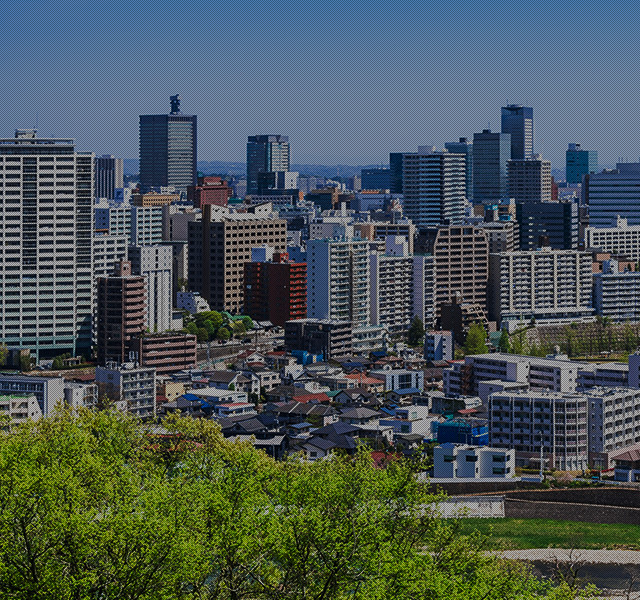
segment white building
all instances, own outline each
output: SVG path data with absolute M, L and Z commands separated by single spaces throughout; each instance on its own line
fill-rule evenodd
M 515 450 L 482 446 L 474 446 L 461 444 L 445 443 L 434 448 L 434 478 L 511 478 L 515 476 Z
M 529 322 L 532 318 L 539 324 L 560 324 L 593 320 L 592 295 L 593 278 L 591 253 L 574 250 L 554 250 L 543 248 L 539 250 L 498 253 L 489 256 L 489 293 L 488 298 L 489 318 L 512 330 L 518 327 L 521 322 Z
M 435 321 L 434 284 L 434 264 L 432 255 L 414 255 L 412 259 L 412 293 L 411 310 L 412 316 L 418 316 L 423 322 L 426 328 L 434 327 Z
M 424 358 L 429 361 L 438 361 L 443 360 L 448 361 L 453 360 L 454 348 L 453 333 L 450 331 L 438 331 L 430 330 L 425 333 L 424 352 Z
M 95 204 L 95 228 L 101 230 L 107 230 L 110 235 L 126 235 L 130 245 L 148 245 L 161 243 L 163 239 L 163 206 L 153 206 L 143 207 L 132 205 L 128 202 L 109 201 L 102 199 Z
M 7 345 L 33 349 L 38 359 L 41 353 L 50 356 L 66 352 L 89 355 L 91 351 L 92 287 L 93 252 L 92 244 L 93 222 L 92 200 L 94 180 L 94 154 L 75 152 L 74 140 L 37 138 L 35 130 L 17 130 L 14 138 L 0 139 L 0 215 L 2 219 L 0 234 L 0 338 Z
M 371 324 L 385 326 L 391 332 L 400 332 L 408 329 L 412 317 L 411 308 L 412 260 L 409 254 L 409 246 L 406 238 L 399 236 L 387 236 L 385 240 L 385 249 L 384 253 L 377 251 L 370 252 L 370 284 Z
M 172 290 L 173 278 L 172 274 L 173 260 L 173 249 L 171 245 L 157 245 L 130 246 L 128 252 L 132 267 L 132 274 L 145 276 L 147 292 L 147 326 L 152 333 L 166 331 L 172 329 Z
M 589 467 L 589 405 L 587 397 L 583 394 L 531 390 L 525 393 L 496 392 L 489 397 L 489 444 L 493 446 L 514 449 L 524 464 L 537 460 L 539 465 L 540 448 L 542 439 L 543 459 L 547 464 L 563 470 L 582 470 Z
M 66 382 L 64 388 L 64 394 L 65 404 L 73 409 L 77 409 L 81 407 L 86 408 L 95 408 L 98 400 L 98 385 L 91 383 L 82 383 Z
M 384 381 L 384 390 L 390 391 L 391 390 L 416 389 L 420 391 L 424 391 L 424 373 L 422 370 L 396 369 L 388 368 L 390 369 L 374 369 L 369 372 L 369 376 Z
M 370 314 L 370 280 L 369 241 L 351 238 L 309 240 L 307 244 L 307 313 L 310 318 L 352 322 L 354 328 L 371 325 Z
M 8 423 L 0 422 L 0 430 L 6 425 L 10 426 L 15 424 L 24 423 L 30 420 L 34 421 L 42 418 L 43 414 L 35 395 L 26 393 L 23 394 L 18 393 L 9 395 L 0 395 L 0 418 L 8 417 Z
M 585 228 L 585 248 L 600 249 L 611 254 L 622 255 L 632 260 L 636 261 L 640 260 L 640 224 L 629 226 L 626 218 L 623 218 L 618 215 L 616 219 L 616 226 L 598 227 L 590 226 Z
M 96 366 L 96 382 L 98 389 L 98 399 L 104 403 L 113 403 L 119 410 L 129 412 L 144 418 L 154 417 L 156 413 L 156 368 L 137 367 L 132 363 L 126 363 L 120 366 L 114 364 L 106 367 Z
M 620 271 L 618 260 L 605 260 L 603 264 L 603 271 L 593 275 L 593 304 L 597 315 L 611 318 L 614 322 L 629 321 L 640 321 L 640 271 Z
M 51 414 L 57 404 L 64 401 L 64 397 L 65 381 L 60 377 L 43 377 L 22 375 L 0 374 L 0 394 L 5 395 L 24 394 L 35 395 L 42 413 L 45 417 Z

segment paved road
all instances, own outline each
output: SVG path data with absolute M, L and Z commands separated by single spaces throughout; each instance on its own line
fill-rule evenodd
M 556 559 L 562 562 L 576 562 L 594 564 L 631 565 L 640 565 L 640 551 L 627 550 L 583 549 L 561 549 L 547 548 L 545 549 L 509 550 L 495 552 L 497 554 L 508 559 L 538 561 L 555 563 Z

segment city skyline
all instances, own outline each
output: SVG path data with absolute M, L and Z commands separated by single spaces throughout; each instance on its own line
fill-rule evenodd
M 279 133 L 291 138 L 291 163 L 346 164 L 386 164 L 389 152 L 414 152 L 419 145 L 444 144 L 482 131 L 490 122 L 492 131 L 500 131 L 500 108 L 510 102 L 534 108 L 534 147 L 557 168 L 564 168 L 564 154 L 570 142 L 598 151 L 601 165 L 614 164 L 620 157 L 636 161 L 640 148 L 628 123 L 635 123 L 634 47 L 633 21 L 623 6 L 617 12 L 591 2 L 561 6 L 543 2 L 533 7 L 515 7 L 502 2 L 487 8 L 465 2 L 455 10 L 410 2 L 392 10 L 380 4 L 328 4 L 320 14 L 308 1 L 256 7 L 245 2 L 217 5 L 214 14 L 205 3 L 193 2 L 180 6 L 161 1 L 150 11 L 138 4 L 110 3 L 108 7 L 76 6 L 63 0 L 54 11 L 34 11 L 18 4 L 9 7 L 4 18 L 12 55 L 4 77 L 15 82 L 8 108 L 0 117 L 2 137 L 10 137 L 15 128 L 37 126 L 43 137 L 73 137 L 79 150 L 130 158 L 138 157 L 138 115 L 169 113 L 168 96 L 180 93 L 183 113 L 199 115 L 198 155 L 201 160 L 244 161 L 246 136 Z M 275 44 L 279 47 L 278 60 L 266 64 L 255 59 Z M 199 36 L 197 27 L 214 23 L 216 36 Z M 148 43 L 159 35 L 168 43 Z M 29 36 L 24 36 L 24 24 L 29 23 Z

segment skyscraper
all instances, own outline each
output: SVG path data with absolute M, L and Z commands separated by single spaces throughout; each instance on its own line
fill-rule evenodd
M 285 171 L 289 171 L 290 165 L 290 149 L 288 136 L 278 135 L 259 135 L 248 137 L 247 148 L 247 194 L 259 194 L 259 173 Z
M 598 156 L 597 151 L 582 150 L 580 144 L 570 143 L 566 152 L 566 181 L 570 184 L 580 184 L 584 175 L 597 172 L 598 168 Z
M 496 201 L 506 196 L 507 192 L 507 164 L 511 157 L 511 138 L 510 134 L 492 132 L 487 129 L 480 133 L 475 133 L 473 141 L 473 196 L 474 202 Z
M 99 198 L 115 199 L 115 188 L 123 188 L 123 159 L 115 157 L 111 155 L 104 155 L 95 159 L 95 190 L 94 197 Z
M 550 202 L 552 198 L 551 169 L 551 162 L 543 159 L 539 154 L 527 159 L 511 159 L 507 165 L 509 198 L 514 198 L 517 202 Z
M 0 181 L 0 214 L 3 220 L 0 236 L 0 340 L 11 346 L 21 346 L 35 351 L 36 357 L 51 356 L 66 352 L 89 355 L 91 350 L 92 290 L 93 255 L 92 251 L 94 168 L 94 154 L 75 152 L 74 140 L 37 138 L 35 130 L 17 130 L 14 138 L 0 139 L 0 172 L 5 175 Z
M 445 149 L 451 153 L 462 154 L 465 156 L 465 166 L 466 180 L 465 193 L 468 200 L 472 200 L 473 194 L 472 181 L 473 145 L 471 141 L 464 137 L 460 137 L 458 142 L 449 142 L 445 143 Z
M 512 104 L 501 108 L 501 120 L 502 134 L 511 134 L 511 159 L 525 159 L 533 156 L 533 108 Z
M 425 228 L 461 223 L 464 216 L 465 188 L 466 180 L 464 155 L 450 153 L 446 151 L 436 152 L 434 147 L 420 146 L 417 153 L 408 153 L 403 155 L 404 214 L 418 227 Z
M 140 115 L 139 122 L 140 182 L 143 191 L 161 187 L 174 186 L 178 192 L 186 192 L 188 186 L 196 185 L 197 173 L 197 115 L 183 115 L 180 111 L 180 99 L 177 95 L 171 97 L 171 113 L 161 115 Z

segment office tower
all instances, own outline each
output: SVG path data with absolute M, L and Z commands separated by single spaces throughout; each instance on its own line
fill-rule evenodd
M 403 167 L 404 213 L 417 227 L 422 228 L 461 223 L 464 216 L 465 190 L 465 159 L 463 155 L 450 153 L 446 151 L 438 152 L 432 147 L 423 146 L 419 148 L 417 153 L 408 153 L 403 155 Z
M 640 225 L 640 163 L 618 163 L 615 169 L 605 170 L 600 173 L 589 174 L 585 175 L 585 184 L 582 189 L 583 203 L 588 206 L 589 225 L 593 227 L 611 227 L 615 226 L 619 217 L 626 218 L 629 225 Z
M 389 153 L 390 161 L 390 193 L 395 194 L 403 194 L 403 153 L 396 153 Z
M 525 202 L 516 204 L 516 211 L 520 234 L 519 250 L 534 250 L 542 246 L 547 246 L 554 249 L 576 249 L 578 245 L 578 207 L 577 203 L 570 201 L 566 202 Z
M 507 195 L 507 164 L 511 157 L 511 134 L 499 133 L 492 133 L 488 128 L 481 133 L 474 134 L 472 155 L 473 154 L 472 174 L 473 196 L 474 202 L 480 203 L 488 201 L 494 202 L 499 200 Z
M 286 171 L 266 171 L 258 173 L 258 195 L 278 194 L 288 190 L 297 190 L 298 184 L 298 172 Z
M 370 291 L 369 278 L 370 274 L 369 241 L 350 238 L 337 238 L 333 239 L 316 239 L 307 241 L 307 269 L 308 273 L 307 294 L 307 311 L 310 318 L 352 322 L 354 329 L 370 325 Z
M 259 248 L 252 253 L 252 261 L 245 263 L 244 283 L 245 295 L 245 312 L 255 320 L 262 321 L 268 321 L 278 326 L 284 326 L 285 322 L 290 320 L 306 318 L 307 314 L 307 266 L 305 262 L 290 262 L 287 253 L 274 253 L 271 248 Z
M 413 259 L 409 251 L 408 241 L 405 237 L 393 235 L 385 238 L 384 251 L 375 250 L 370 252 L 370 298 L 371 324 L 385 326 L 389 332 L 403 332 L 408 330 L 412 316 L 411 311 L 411 298 Z
M 468 200 L 472 200 L 473 196 L 472 174 L 473 174 L 473 143 L 465 137 L 460 137 L 458 142 L 451 142 L 445 143 L 445 149 L 452 153 L 465 155 L 465 173 L 466 177 L 465 190 L 465 195 Z
M 533 251 L 521 251 L 492 254 L 489 261 L 489 308 L 490 318 L 503 327 L 507 326 L 512 331 L 522 322 L 528 323 L 533 318 L 537 324 L 564 324 L 593 320 L 592 295 L 592 261 L 590 253 L 576 250 L 555 250 L 544 248 Z
M 282 171 L 290 171 L 290 156 L 289 137 L 281 135 L 257 135 L 248 137 L 247 148 L 247 195 L 259 194 L 259 173 Z
M 188 185 L 196 185 L 197 169 L 197 117 L 193 115 L 183 115 L 180 111 L 180 96 L 172 96 L 171 101 L 171 110 L 170 114 L 154 115 L 140 115 L 139 123 L 140 183 L 143 192 L 173 185 L 178 192 L 186 192 Z
M 507 164 L 508 194 L 510 198 L 514 198 L 516 202 L 550 202 L 552 197 L 551 190 L 551 165 L 550 161 L 542 159 L 540 155 L 535 155 L 524 160 L 514 159 L 509 160 Z
M 426 246 L 427 251 L 433 256 L 432 266 L 433 270 L 433 315 L 436 320 L 440 317 L 442 305 L 458 298 L 464 303 L 478 305 L 481 311 L 485 309 L 487 298 L 488 263 L 488 236 L 482 227 L 464 226 L 444 226 L 429 231 Z
M 386 168 L 370 168 L 368 169 L 361 169 L 361 189 L 366 190 L 385 190 L 390 189 L 391 183 L 391 170 Z
M 147 295 L 147 314 L 146 326 L 151 333 L 164 332 L 171 329 L 172 323 L 173 277 L 172 273 L 173 261 L 173 247 L 169 244 L 148 245 L 130 246 L 128 252 L 132 275 L 145 276 Z
M 188 201 L 193 204 L 193 208 L 202 208 L 205 204 L 210 204 L 222 206 L 227 206 L 228 201 L 233 192 L 226 182 L 219 177 L 211 176 L 205 177 L 198 177 L 197 185 L 188 187 L 187 194 Z
M 117 158 L 111 155 L 105 155 L 95 158 L 95 186 L 94 198 L 115 199 L 115 189 L 124 187 L 123 178 L 123 159 Z
M 582 150 L 580 144 L 570 143 L 566 152 L 566 180 L 568 184 L 578 184 L 582 183 L 583 176 L 592 173 L 596 173 L 598 169 L 598 156 L 597 151 Z
M 132 341 L 134 336 L 144 331 L 146 324 L 146 306 L 145 277 L 132 275 L 130 262 L 122 261 L 114 273 L 106 277 L 98 277 L 97 308 L 97 337 L 98 363 L 104 365 L 113 361 L 119 365 L 129 360 L 129 352 L 133 350 Z
M 209 303 L 212 310 L 225 310 L 236 314 L 244 309 L 244 264 L 251 261 L 251 249 L 260 246 L 271 246 L 275 252 L 286 252 L 286 221 L 277 217 L 277 213 L 254 214 L 250 213 L 231 213 L 222 207 L 213 207 L 209 205 L 204 207 L 202 221 L 189 223 L 188 257 L 189 265 L 189 289 L 200 293 Z
M 511 134 L 511 158 L 518 160 L 527 159 L 533 155 L 533 108 L 515 104 L 502 107 L 501 112 L 501 126 L 502 134 Z
M 0 260 L 0 340 L 10 346 L 19 346 L 33 350 L 37 358 L 65 353 L 91 355 L 92 289 L 92 257 L 94 166 L 94 154 L 75 152 L 74 140 L 38 138 L 35 130 L 17 130 L 14 138 L 0 139 L 0 209 L 3 221 L 1 231 Z

